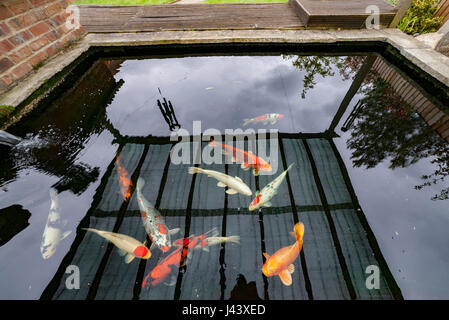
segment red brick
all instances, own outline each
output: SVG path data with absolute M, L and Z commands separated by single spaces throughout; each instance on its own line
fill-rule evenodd
M 45 51 L 42 51 L 38 53 L 30 58 L 28 61 L 34 67 L 36 66 L 43 61 L 49 57 Z
M 0 89 L 4 89 L 8 87 L 12 82 L 12 79 L 7 75 L 6 75 L 0 78 Z
M 53 30 L 45 34 L 45 37 L 51 42 L 52 42 L 56 41 L 59 37 L 59 35 L 57 31 L 55 30 Z
M 47 38 L 43 37 L 40 38 L 30 43 L 30 46 L 33 51 L 37 51 L 41 49 L 43 47 L 49 44 L 50 42 Z
M 32 55 L 32 51 L 28 46 L 24 46 L 24 47 L 17 50 L 10 54 L 9 57 L 14 63 L 17 63 L 25 61 L 28 57 Z
M 19 14 L 24 12 L 32 8 L 28 2 L 24 0 L 18 1 L 17 0 L 8 5 L 8 8 L 15 14 Z
M 53 4 L 48 6 L 45 10 L 48 17 L 52 16 L 63 11 L 65 9 L 57 2 Z
M 11 71 L 11 74 L 15 80 L 20 79 L 30 72 L 33 68 L 26 62 L 23 63 L 16 67 Z
M 39 9 L 34 10 L 32 14 L 36 17 L 37 20 L 44 20 L 48 18 L 49 16 L 47 14 L 46 10 L 43 8 Z
M 25 31 L 17 33 L 16 34 L 8 39 L 10 42 L 16 46 L 20 45 L 33 38 L 33 35 L 28 31 Z
M 60 48 L 59 47 L 56 42 L 55 44 L 51 45 L 45 49 L 45 51 L 49 57 L 53 56 L 54 55 L 58 52 Z
M 6 53 L 12 50 L 15 46 L 12 44 L 6 39 L 1 41 L 0 42 L 0 53 Z
M 50 29 L 49 25 L 45 22 L 41 22 L 33 26 L 28 29 L 34 36 L 38 36 L 43 34 L 50 30 Z
M 6 22 L 1 22 L 0 25 L 0 37 L 4 36 L 9 34 L 10 32 L 11 31 Z
M 0 5 L 0 20 L 4 20 L 10 17 L 14 16 L 14 13 L 4 5 Z
M 11 19 L 10 24 L 15 30 L 19 30 L 28 27 L 38 21 L 36 17 L 32 14 L 25 14 L 18 17 Z
M 48 3 L 53 1 L 55 0 L 29 0 L 32 5 L 36 6 L 40 6 L 40 5 Z
M 5 57 L 0 59 L 0 73 L 2 73 L 7 70 L 14 65 L 12 61 L 8 58 Z

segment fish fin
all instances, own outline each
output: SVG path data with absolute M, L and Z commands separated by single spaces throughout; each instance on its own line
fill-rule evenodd
M 225 187 L 228 186 L 224 183 L 220 181 L 217 183 L 218 188 L 219 187 Z
M 251 168 L 247 165 L 249 164 L 243 163 L 241 165 L 241 169 L 245 170 L 245 171 L 250 169 Z
M 259 176 L 259 173 L 260 171 L 256 169 L 253 169 L 253 172 L 254 176 Z
M 240 244 L 240 236 L 229 236 L 228 238 L 228 242 L 237 243 L 235 244 Z
M 291 233 L 290 231 L 290 235 L 292 235 L 296 240 L 296 233 L 292 231 Z
M 124 256 L 128 253 L 127 252 L 119 248 L 118 247 L 118 252 L 120 256 Z
M 125 258 L 125 263 L 128 264 L 134 260 L 135 258 L 135 256 L 133 255 L 134 254 L 128 253 Z
M 289 167 L 284 171 L 287 171 L 291 169 L 291 167 L 295 164 L 293 163 L 289 165 Z
M 272 205 L 273 204 L 269 201 L 265 203 L 262 205 L 265 207 L 271 207 Z
M 292 264 L 290 264 L 287 268 L 287 269 L 290 274 L 294 273 L 295 269 L 294 265 Z
M 69 236 L 72 232 L 71 230 L 67 230 L 69 231 L 64 232 L 61 237 L 61 241 L 62 240 Z
M 292 279 L 291 275 L 288 270 L 284 270 L 279 273 L 279 276 L 281 280 L 284 285 L 289 286 L 292 284 Z
M 154 250 L 156 246 L 154 242 L 153 241 L 149 249 L 151 251 L 153 251 Z
M 245 126 L 249 124 L 249 122 L 250 124 L 252 119 L 245 118 L 243 121 L 244 121 L 243 126 Z
M 209 252 L 210 251 L 208 246 L 204 246 L 203 248 L 202 246 L 202 250 L 206 252 Z
M 136 187 L 138 190 L 142 190 L 142 188 L 143 188 L 145 184 L 145 180 L 141 177 L 139 177 L 137 181 Z
M 58 193 L 56 189 L 52 187 L 52 189 L 51 187 L 49 191 L 50 197 L 50 199 L 53 201 L 55 201 L 57 198 Z
M 263 253 L 263 256 L 267 259 L 271 258 L 270 257 L 270 255 L 266 253 Z
M 229 189 L 225 191 L 227 192 L 225 193 L 230 194 L 235 194 L 239 192 L 234 189 Z
M 260 193 L 260 190 L 256 190 L 256 193 L 255 193 L 257 197 Z
M 174 228 L 170 230 L 169 229 L 168 233 L 170 236 L 175 234 L 179 232 L 180 230 L 180 228 Z
M 201 173 L 202 171 L 202 169 L 197 167 L 191 167 L 188 169 L 188 173 L 190 174 Z
M 190 250 L 187 254 L 187 259 L 190 259 L 188 260 L 192 259 L 192 253 Z
M 243 182 L 241 178 L 237 176 L 235 176 L 235 180 L 236 179 L 241 182 L 243 183 Z

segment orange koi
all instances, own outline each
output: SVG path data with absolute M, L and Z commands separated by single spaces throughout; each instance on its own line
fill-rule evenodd
M 123 196 L 125 201 L 128 202 L 131 196 L 131 192 L 130 190 L 132 186 L 132 182 L 130 178 L 128 178 L 129 175 L 126 169 L 122 167 L 119 160 L 117 155 L 116 159 L 117 171 L 117 173 L 119 177 L 119 181 L 121 188 L 121 192 Z
M 303 243 L 304 227 L 303 223 L 299 222 L 294 226 L 294 232 L 290 232 L 296 238 L 296 242 L 294 244 L 280 249 L 272 255 L 270 256 L 266 253 L 264 253 L 265 258 L 267 259 L 264 264 L 262 270 L 263 274 L 268 277 L 278 275 L 284 285 L 289 286 L 292 284 L 292 279 L 291 275 L 294 271 L 294 267 L 293 262 L 298 256 L 302 248 Z
M 253 168 L 254 175 L 259 175 L 259 173 L 262 169 L 262 171 L 271 172 L 272 168 L 268 162 L 250 152 L 245 151 L 225 144 L 221 144 L 211 139 L 209 143 L 210 146 L 220 148 L 224 154 L 231 154 L 234 161 L 241 164 L 241 168 L 244 170 L 248 170 L 251 168 Z

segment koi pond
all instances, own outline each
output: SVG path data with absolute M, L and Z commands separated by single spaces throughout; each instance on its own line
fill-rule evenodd
M 396 66 L 396 62 L 374 52 L 318 54 L 287 50 L 283 52 L 224 52 L 157 55 L 125 55 L 115 52 L 86 59 L 79 69 L 70 72 L 65 83 L 43 99 L 33 111 L 6 131 L 19 139 L 0 145 L 0 299 L 188 299 L 192 300 L 263 299 L 277 300 L 328 299 L 449 299 L 449 198 L 449 132 L 448 91 L 433 92 L 431 86 Z

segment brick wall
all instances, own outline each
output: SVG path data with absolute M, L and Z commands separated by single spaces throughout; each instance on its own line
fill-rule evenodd
M 85 32 L 83 28 L 77 30 L 68 28 L 65 23 L 69 15 L 65 10 L 72 0 L 0 0 L 0 94 L 5 92 L 21 79 L 38 67 L 47 59 L 56 53 L 69 43 L 83 36 Z

